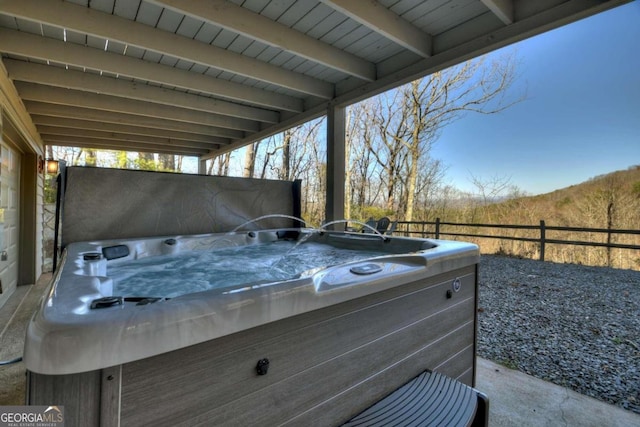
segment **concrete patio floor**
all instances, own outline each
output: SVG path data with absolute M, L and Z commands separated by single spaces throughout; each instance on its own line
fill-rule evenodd
M 640 415 L 578 393 L 565 387 L 556 385 L 494 363 L 485 359 L 477 358 L 477 367 L 476 388 L 487 395 L 490 401 L 490 427 L 512 426 L 525 427 L 553 426 L 608 427 L 625 427 L 640 426 Z
M 577 393 L 564 387 L 558 386 L 480 358 L 478 358 L 476 388 L 490 398 L 490 419 L 489 423 L 491 427 L 514 426 L 524 427 L 531 426 L 594 426 L 625 427 L 640 426 L 640 415 Z M 52 275 L 43 275 L 36 285 L 19 287 L 0 310 L 0 360 L 8 360 L 22 355 L 25 328 Z M 25 368 L 23 362 L 0 367 L 0 405 L 23 405 L 25 401 Z

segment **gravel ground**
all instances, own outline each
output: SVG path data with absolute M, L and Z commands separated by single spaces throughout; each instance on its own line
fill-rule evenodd
M 480 266 L 480 277 L 478 355 L 503 365 L 640 414 L 640 272 L 636 271 L 546 262 L 483 254 Z

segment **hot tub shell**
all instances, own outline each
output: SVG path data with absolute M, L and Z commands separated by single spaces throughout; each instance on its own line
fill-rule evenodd
M 56 247 L 64 248 L 47 295 L 28 326 L 24 358 L 27 370 L 27 402 L 34 405 L 64 405 L 65 426 L 174 425 L 286 425 L 323 426 L 340 425 L 426 370 L 437 371 L 473 387 L 475 374 L 475 353 L 478 247 L 467 243 L 300 229 L 300 213 L 300 182 L 293 182 L 72 167 L 60 174 L 56 230 Z M 252 283 L 184 295 L 143 305 L 135 300 L 100 309 L 89 308 L 97 300 L 114 295 L 109 273 L 110 265 L 127 260 L 185 250 L 211 248 L 211 243 L 241 246 L 304 237 L 338 247 L 376 249 L 376 259 L 330 266 L 290 280 L 272 283 Z M 375 264 L 368 275 L 353 266 Z M 265 222 L 246 222 L 267 215 Z M 239 227 L 246 232 L 227 233 Z
M 285 282 L 252 284 L 211 290 L 137 306 L 135 301 L 91 311 L 90 303 L 113 292 L 107 272 L 109 264 L 123 261 L 86 258 L 86 253 L 102 253 L 104 248 L 125 245 L 129 250 L 128 259 L 165 253 L 167 238 L 179 242 L 175 247 L 192 248 L 220 238 L 220 234 L 70 243 L 46 297 L 29 325 L 24 357 L 28 372 L 28 403 L 64 405 L 68 425 L 323 425 L 339 425 L 425 370 L 437 371 L 466 384 L 474 386 L 478 248 L 467 243 L 333 232 L 312 233 L 311 239 L 334 246 L 378 248 L 381 255 L 373 259 L 329 267 Z M 291 232 L 272 230 L 224 236 L 225 244 L 257 244 L 289 237 Z M 368 275 L 354 273 L 353 266 L 375 263 L 381 270 Z M 263 376 L 256 367 L 267 359 L 269 368 Z

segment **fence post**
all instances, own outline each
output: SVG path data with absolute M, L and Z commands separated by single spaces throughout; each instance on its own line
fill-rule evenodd
M 546 231 L 545 222 L 544 220 L 540 220 L 540 261 L 544 261 L 545 257 L 545 247 Z
M 440 239 L 440 218 L 436 218 L 435 227 L 435 239 Z

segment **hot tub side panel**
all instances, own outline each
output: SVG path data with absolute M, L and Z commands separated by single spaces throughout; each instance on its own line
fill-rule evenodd
M 159 422 L 216 425 L 332 425 L 345 421 L 426 369 L 438 371 L 471 385 L 473 377 L 475 318 L 475 267 L 468 268 L 266 325 L 210 342 L 125 365 L 122 372 L 122 421 L 125 426 Z M 256 375 L 256 363 L 265 357 L 270 361 L 268 374 L 261 376 Z M 461 278 L 462 288 L 447 299 L 447 292 L 456 278 Z
M 426 369 L 438 371 L 469 385 L 473 384 L 476 319 L 476 266 L 472 265 L 433 277 L 265 325 L 183 349 L 91 373 L 57 376 L 30 374 L 29 400 L 31 404 L 51 404 L 52 399 L 70 409 L 67 426 L 116 425 L 119 417 L 120 425 L 339 425 L 390 393 Z M 267 375 L 257 375 L 256 368 L 258 360 L 269 359 Z M 77 384 L 64 393 L 59 392 L 65 380 Z M 456 278 L 462 285 L 458 293 L 453 289 Z M 72 421 L 71 414 L 85 418 Z M 84 411 L 93 412 L 93 416 L 84 415 Z

